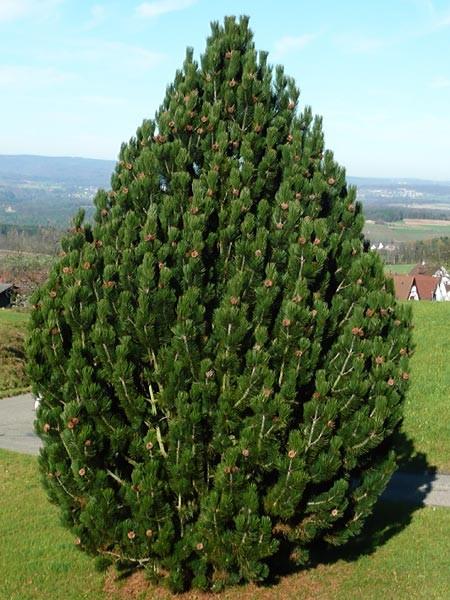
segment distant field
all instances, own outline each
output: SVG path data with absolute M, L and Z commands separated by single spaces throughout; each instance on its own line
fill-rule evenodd
M 407 264 L 385 264 L 385 273 L 405 274 L 409 274 L 409 273 L 416 265 L 416 263 L 411 263 Z
M 25 270 L 38 270 L 49 269 L 55 259 L 53 256 L 45 254 L 0 249 L 0 271 L 13 271 L 18 269 Z
M 442 219 L 419 219 L 407 218 L 402 220 L 406 227 L 427 226 L 437 226 L 442 227 L 442 226 L 446 227 L 450 225 L 450 221 Z
M 440 221 L 433 219 L 429 220 L 425 219 L 408 219 L 406 222 L 402 221 L 382 224 L 378 223 L 366 222 L 364 229 L 365 236 L 372 242 L 381 242 L 385 243 L 392 242 L 403 242 L 428 239 L 436 237 L 446 236 L 450 236 L 450 221 Z

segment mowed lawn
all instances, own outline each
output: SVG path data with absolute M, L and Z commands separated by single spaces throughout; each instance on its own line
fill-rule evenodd
M 26 334 L 29 313 L 23 310 L 5 309 L 0 309 L 0 398 L 6 396 L 16 394 L 27 389 L 28 383 L 25 373 L 25 359 L 23 347 Z
M 405 406 L 405 413 L 403 431 L 413 441 L 416 453 L 425 453 L 428 464 L 450 474 L 450 302 L 412 302 L 414 330 L 413 337 L 416 348 L 410 364 L 411 383 Z
M 366 528 L 364 535 L 345 549 L 318 553 L 320 560 L 316 566 L 281 578 L 273 585 L 266 587 L 247 586 L 232 589 L 219 596 L 194 593 L 182 595 L 181 599 L 274 600 L 328 600 L 332 599 L 355 600 L 381 600 L 398 598 L 446 600 L 450 589 L 450 570 L 447 565 L 450 552 L 450 509 L 429 507 L 416 510 L 390 503 L 379 503 Z M 0 450 L 0 571 L 1 575 L 0 600 L 61 600 L 130 598 L 151 600 L 174 597 L 163 589 L 147 588 L 140 576 L 114 583 L 114 573 L 101 574 L 95 571 L 92 560 L 76 548 L 73 536 L 59 525 L 57 509 L 48 503 L 39 483 L 36 458 Z
M 76 600 L 84 598 L 101 598 L 102 577 L 94 571 L 91 561 L 74 547 L 72 536 L 60 526 L 57 509 L 49 504 L 41 487 L 38 474 L 36 458 L 0 450 L 0 600 L 52 599 L 59 600 Z

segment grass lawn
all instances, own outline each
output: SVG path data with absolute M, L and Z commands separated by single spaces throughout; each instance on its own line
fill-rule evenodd
M 2 533 L 0 540 L 0 571 L 1 575 L 0 600 L 56 599 L 73 600 L 89 598 L 101 598 L 102 577 L 92 569 L 91 560 L 76 549 L 73 543 L 73 537 L 60 526 L 56 508 L 49 504 L 41 487 L 37 473 L 37 463 L 36 458 L 0 450 L 0 529 Z
M 406 401 L 403 431 L 413 442 L 417 453 L 424 453 L 429 464 L 444 472 L 450 473 L 450 310 L 450 302 L 412 302 L 413 309 L 415 353 L 411 360 L 411 385 Z
M 409 273 L 416 265 L 416 263 L 413 263 L 409 264 L 385 264 L 384 271 L 385 269 L 385 273 L 405 274 L 409 274 Z
M 230 590 L 220 596 L 201 594 L 187 594 L 175 597 L 180 599 L 275 600 L 329 600 L 338 598 L 343 600 L 428 599 L 445 600 L 450 588 L 450 571 L 447 566 L 450 552 L 450 508 L 423 508 L 416 510 L 394 504 L 384 503 L 379 505 L 367 526 L 365 536 L 344 550 L 320 552 L 320 562 L 313 568 L 281 577 L 277 583 L 268 587 L 247 586 Z M 99 574 L 93 569 L 93 561 L 76 549 L 71 534 L 58 525 L 58 510 L 48 503 L 38 481 L 36 458 L 0 450 L 0 571 L 1 575 L 0 600 L 67 600 L 90 599 L 94 600 L 131 599 L 150 600 L 174 597 L 161 589 L 147 588 L 139 574 L 119 584 L 113 582 L 113 573 Z
M 29 313 L 23 310 L 7 309 L 0 309 L 0 398 L 6 396 L 20 393 L 28 388 L 28 382 L 24 372 L 25 360 L 23 345 L 25 339 L 27 324 L 29 317 Z

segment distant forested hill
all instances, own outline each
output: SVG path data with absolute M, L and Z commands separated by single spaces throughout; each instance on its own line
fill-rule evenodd
M 115 167 L 115 161 L 73 157 L 56 157 L 25 155 L 0 155 L 0 222 L 19 226 L 30 225 L 63 228 L 68 226 L 72 216 L 82 207 L 89 219 L 93 213 L 93 199 L 98 188 L 110 189 L 110 179 Z M 357 186 L 358 200 L 362 202 L 366 218 L 378 222 L 396 222 L 406 218 L 435 219 L 450 219 L 450 182 L 437 182 L 413 179 L 356 177 L 348 176 L 348 183 Z
M 26 155 L 0 155 L 0 222 L 19 226 L 28 225 L 41 225 L 64 228 L 68 225 L 72 216 L 80 208 L 84 208 L 88 217 L 92 216 L 93 208 L 92 200 L 98 188 L 109 188 L 111 175 L 115 167 L 115 161 L 72 157 L 53 157 Z
M 110 178 L 115 165 L 115 161 L 74 157 L 53 157 L 29 155 L 0 155 L 0 182 L 5 183 L 21 183 L 29 181 L 63 184 L 73 186 L 109 187 Z

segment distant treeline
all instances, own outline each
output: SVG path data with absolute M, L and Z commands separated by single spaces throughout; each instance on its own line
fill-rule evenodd
M 437 219 L 450 220 L 450 209 L 442 209 L 412 208 L 401 206 L 378 206 L 374 204 L 366 204 L 363 208 L 365 218 L 378 222 L 392 222 L 401 221 L 404 219 Z
M 396 249 L 389 251 L 384 249 L 378 251 L 387 263 L 395 264 L 408 263 L 416 263 L 424 261 L 428 263 L 436 263 L 436 265 L 450 265 L 450 237 L 446 237 L 432 238 L 434 239 L 406 242 L 396 244 Z
M 56 255 L 60 248 L 60 241 L 66 230 L 50 227 L 31 225 L 23 225 L 23 226 L 0 223 L 0 249 L 43 254 Z M 445 236 L 426 240 L 395 243 L 395 250 L 387 250 L 383 249 L 379 251 L 386 262 L 395 264 L 419 262 L 423 260 L 440 264 L 450 265 L 450 237 Z
M 64 231 L 56 228 L 31 225 L 15 225 L 0 223 L 0 249 L 53 255 L 58 252 L 60 241 Z

